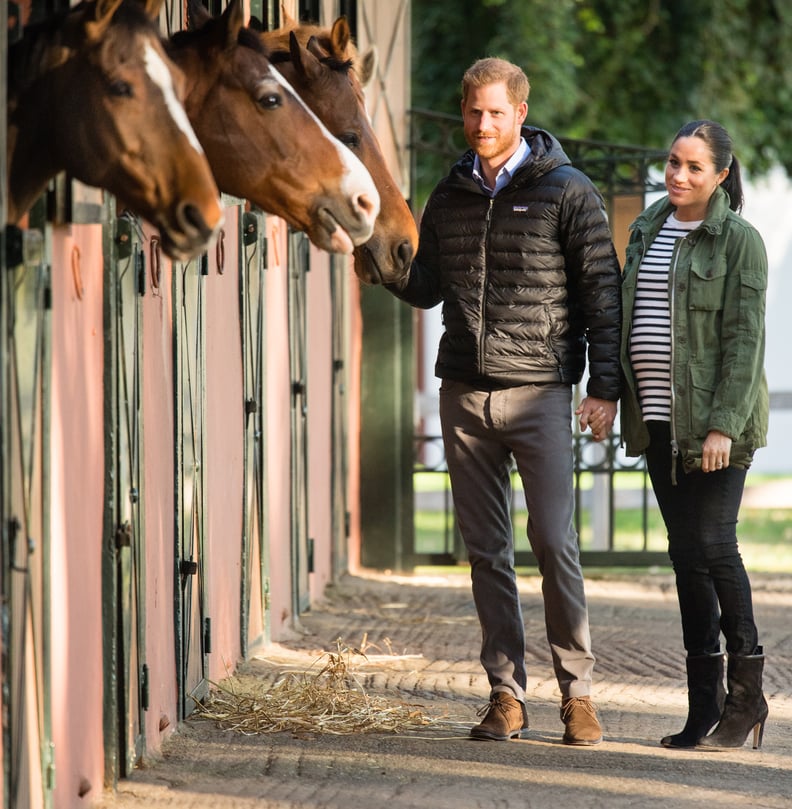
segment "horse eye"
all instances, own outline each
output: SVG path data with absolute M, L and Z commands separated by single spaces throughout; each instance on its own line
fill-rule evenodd
M 260 98 L 258 102 L 263 109 L 272 110 L 282 107 L 282 97 L 277 93 L 268 93 Z
M 132 97 L 133 93 L 131 84 L 129 82 L 122 80 L 115 80 L 110 83 L 110 93 L 115 96 L 124 97 Z
M 339 136 L 339 139 L 343 144 L 352 149 L 357 149 L 360 145 L 360 139 L 357 133 L 353 132 L 347 132 Z

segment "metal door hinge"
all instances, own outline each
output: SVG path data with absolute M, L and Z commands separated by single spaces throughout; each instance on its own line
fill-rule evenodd
M 116 527 L 115 538 L 115 544 L 117 549 L 125 547 L 131 547 L 132 541 L 132 530 L 131 525 L 128 521 Z
M 144 711 L 148 711 L 149 707 L 150 698 L 149 669 L 148 665 L 144 663 L 141 667 L 140 680 L 140 692 L 141 706 Z
M 52 792 L 55 788 L 55 778 L 56 774 L 55 757 L 55 747 L 54 743 L 50 742 L 47 751 L 47 760 L 45 764 L 45 769 L 44 778 L 46 790 Z
M 204 654 L 211 654 L 211 618 L 207 617 L 204 620 Z

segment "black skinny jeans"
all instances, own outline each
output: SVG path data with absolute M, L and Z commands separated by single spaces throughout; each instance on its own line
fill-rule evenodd
M 668 534 L 669 554 L 675 574 L 685 649 L 690 657 L 720 651 L 720 631 L 725 636 L 727 653 L 740 656 L 753 654 L 759 641 L 753 614 L 751 587 L 738 547 L 736 526 L 747 470 L 730 467 L 706 474 L 700 471 L 685 474 L 680 457 L 676 458 L 676 485 L 672 484 L 671 470 L 672 460 L 669 422 L 647 422 L 651 442 L 646 452 L 647 468 Z

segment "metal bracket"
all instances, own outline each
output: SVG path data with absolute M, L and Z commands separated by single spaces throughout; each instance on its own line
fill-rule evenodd
M 243 225 L 243 241 L 245 246 L 249 246 L 255 244 L 258 238 L 259 229 L 258 226 L 258 218 L 253 212 L 244 212 L 242 221 Z
M 7 224 L 5 227 L 5 259 L 7 268 L 13 268 L 23 264 L 23 234 L 22 229 L 15 225 Z
M 128 216 L 122 216 L 117 218 L 116 223 L 116 235 L 115 239 L 118 259 L 123 260 L 127 259 L 132 255 L 133 245 L 133 231 L 132 224 Z
M 150 696 L 149 675 L 149 669 L 148 665 L 144 663 L 141 668 L 140 679 L 140 690 L 141 706 L 144 711 L 149 711 Z
M 132 530 L 131 525 L 128 521 L 116 527 L 115 540 L 116 548 L 119 549 L 125 547 L 131 547 L 132 541 Z

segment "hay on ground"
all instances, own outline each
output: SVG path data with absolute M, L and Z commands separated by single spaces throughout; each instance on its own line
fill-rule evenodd
M 368 694 L 353 673 L 351 664 L 353 656 L 367 660 L 365 653 L 343 646 L 339 640 L 337 652 L 324 652 L 307 671 L 286 673 L 273 685 L 242 685 L 234 676 L 213 688 L 205 702 L 198 702 L 197 712 L 200 717 L 216 721 L 222 728 L 250 735 L 288 731 L 301 734 L 329 734 L 340 735 L 379 732 L 395 733 L 427 727 L 442 721 L 425 714 L 422 707 Z

